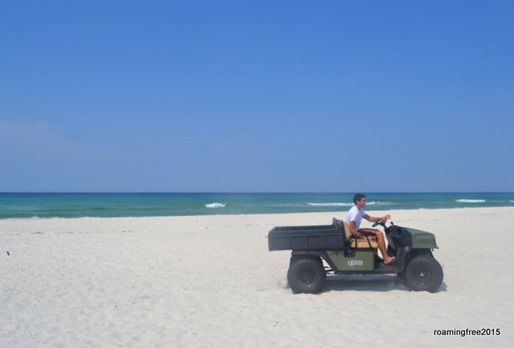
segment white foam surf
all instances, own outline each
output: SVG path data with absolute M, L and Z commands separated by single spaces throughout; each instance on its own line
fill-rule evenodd
M 367 205 L 391 205 L 395 203 L 391 202 L 382 202 L 370 201 L 372 202 L 367 202 Z
M 483 199 L 457 199 L 456 202 L 459 203 L 468 203 L 473 204 L 480 203 L 484 203 L 487 201 Z
M 322 207 L 333 206 L 351 206 L 354 204 L 352 203 L 345 203 L 333 202 L 331 203 L 307 203 L 307 205 L 312 206 L 318 206 Z
M 215 202 L 213 203 L 205 204 L 205 207 L 208 208 L 222 208 L 226 207 L 226 204 Z

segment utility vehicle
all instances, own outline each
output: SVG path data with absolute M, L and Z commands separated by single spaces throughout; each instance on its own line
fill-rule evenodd
M 395 263 L 386 265 L 377 256 L 377 243 L 370 238 L 356 239 L 351 235 L 349 225 L 345 222 L 334 218 L 331 225 L 307 226 L 295 226 L 275 227 L 268 233 L 268 242 L 269 250 L 292 250 L 287 278 L 290 287 L 294 293 L 318 293 L 323 290 L 327 275 L 336 274 L 397 274 L 409 289 L 416 291 L 423 291 L 436 292 L 440 287 L 443 280 L 443 271 L 438 261 L 434 258 L 432 251 L 438 247 L 433 233 L 391 224 L 387 227 L 385 221 L 376 222 L 373 226 L 381 225 L 384 229 L 388 243 L 388 254 L 395 257 Z

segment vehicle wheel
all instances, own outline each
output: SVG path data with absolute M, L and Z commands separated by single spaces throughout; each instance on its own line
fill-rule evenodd
M 316 259 L 308 258 L 299 258 L 291 261 L 287 276 L 289 285 L 294 293 L 319 293 L 324 287 L 326 280 L 326 273 L 322 263 Z
M 411 260 L 407 265 L 405 271 L 400 275 L 405 285 L 409 288 L 415 291 L 424 291 L 435 292 L 441 285 L 443 278 L 443 271 L 438 261 L 429 255 L 418 255 L 411 259 Z

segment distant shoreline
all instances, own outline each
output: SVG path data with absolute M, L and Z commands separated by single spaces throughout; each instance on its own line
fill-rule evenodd
M 151 220 L 175 219 L 208 218 L 220 219 L 226 217 L 243 217 L 248 216 L 253 218 L 258 216 L 283 218 L 300 216 L 305 217 L 310 216 L 317 217 L 325 215 L 329 217 L 343 218 L 347 210 L 340 210 L 338 211 L 307 212 L 269 213 L 247 213 L 237 214 L 183 215 L 142 216 L 105 216 L 101 217 L 95 216 L 67 217 L 22 217 L 0 218 L 0 221 L 14 221 L 19 220 L 32 221 L 63 220 L 67 221 L 74 220 L 144 220 L 146 219 Z M 392 220 L 394 223 L 396 214 L 410 214 L 414 212 L 440 212 L 445 214 L 450 212 L 461 213 L 470 213 L 489 212 L 493 210 L 504 210 L 509 213 L 514 212 L 514 207 L 502 206 L 504 207 L 461 207 L 457 208 L 403 209 L 393 209 L 373 210 L 369 212 L 378 213 L 389 212 L 393 215 Z M 331 222 L 327 220 L 327 223 Z
M 0 219 L 11 218 L 42 218 L 61 217 L 65 218 L 84 217 L 131 217 L 176 216 L 227 215 L 256 214 L 272 214 L 347 211 L 353 204 L 353 193 L 0 193 Z M 367 210 L 387 210 L 450 209 L 469 207 L 514 207 L 514 193 L 366 193 L 368 198 Z

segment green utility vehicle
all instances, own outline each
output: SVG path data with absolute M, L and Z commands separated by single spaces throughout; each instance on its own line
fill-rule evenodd
M 395 263 L 386 265 L 377 256 L 377 245 L 375 241 L 369 238 L 363 239 L 356 239 L 351 235 L 349 225 L 345 222 L 334 218 L 331 225 L 274 227 L 268 234 L 268 242 L 269 250 L 292 250 L 287 278 L 289 285 L 294 293 L 317 293 L 323 290 L 326 280 L 327 274 L 397 274 L 409 289 L 416 291 L 424 291 L 435 292 L 440 288 L 443 278 L 443 271 L 438 261 L 433 257 L 432 250 L 438 248 L 434 234 L 420 230 L 398 226 L 392 223 L 387 227 L 385 221 L 376 222 L 373 226 L 381 225 L 384 229 L 388 243 L 388 254 L 395 257 Z

